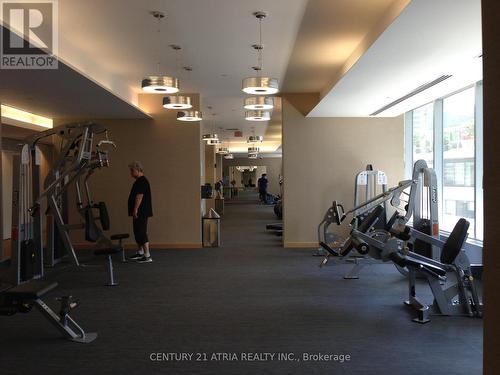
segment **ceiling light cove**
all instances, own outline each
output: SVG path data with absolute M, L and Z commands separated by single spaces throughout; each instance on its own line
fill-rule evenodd
M 245 119 L 249 121 L 269 121 L 271 117 L 271 113 L 268 111 L 245 111 Z
M 273 109 L 274 105 L 272 97 L 260 96 L 251 96 L 253 97 L 249 97 L 245 98 L 244 103 L 244 108 L 248 110 L 269 110 Z
M 49 129 L 53 128 L 53 120 L 45 117 L 28 112 L 12 107 L 3 104 L 0 106 L 1 118 L 2 122 L 11 125 L 18 126 L 16 125 L 29 124 Z M 20 122 L 21 124 L 16 123 Z
M 202 119 L 202 113 L 199 111 L 183 111 L 177 113 L 177 120 L 182 121 L 190 122 L 201 121 Z

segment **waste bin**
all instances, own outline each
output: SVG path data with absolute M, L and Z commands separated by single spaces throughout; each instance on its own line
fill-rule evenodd
M 211 208 L 208 213 L 203 216 L 202 221 L 202 239 L 203 247 L 220 247 L 220 217 L 215 210 Z

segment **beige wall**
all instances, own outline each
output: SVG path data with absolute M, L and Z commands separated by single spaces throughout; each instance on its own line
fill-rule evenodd
M 230 159 L 223 161 L 224 169 L 225 173 L 229 173 L 228 168 L 230 166 L 266 166 L 266 170 L 269 183 L 268 188 L 268 192 L 274 195 L 278 195 L 280 191 L 279 186 L 279 177 L 282 172 L 282 157 L 270 158 L 255 159 L 241 158 Z M 237 183 L 237 187 L 240 182 L 241 178 L 240 179 L 236 179 Z M 257 179 L 261 176 L 257 175 Z M 229 181 L 232 179 L 230 177 Z
M 206 144 L 205 147 L 205 183 L 210 183 L 213 187 L 216 180 L 216 171 L 215 167 L 216 161 L 216 147 L 211 145 Z
M 373 164 L 374 168 L 386 171 L 391 187 L 404 178 L 404 121 L 402 116 L 395 118 L 306 118 L 284 98 L 283 103 L 283 163 L 284 185 L 284 247 L 308 247 L 317 246 L 317 226 L 334 199 L 344 203 L 346 209 L 352 206 L 354 197 L 354 178 L 357 172 L 365 169 L 367 164 Z
M 139 99 L 140 106 L 154 118 L 150 120 L 96 120 L 108 128 L 110 138 L 118 144 L 117 150 L 110 149 L 110 167 L 95 173 L 91 180 L 91 188 L 94 201 L 106 201 L 111 221 L 111 233 L 132 233 L 131 220 L 127 212 L 127 200 L 133 181 L 129 174 L 127 165 L 130 161 L 138 160 L 143 163 L 146 176 L 151 183 L 154 216 L 149 222 L 149 237 L 152 246 L 157 248 L 180 247 L 201 247 L 201 200 L 200 191 L 201 181 L 200 164 L 202 159 L 200 149 L 200 126 L 198 122 L 188 123 L 176 121 L 176 111 L 167 111 L 162 106 L 162 95 L 140 94 Z M 198 95 L 190 95 L 196 107 L 198 100 Z M 81 241 L 82 232 L 74 236 L 76 241 Z M 133 242 L 132 235 L 129 243 Z

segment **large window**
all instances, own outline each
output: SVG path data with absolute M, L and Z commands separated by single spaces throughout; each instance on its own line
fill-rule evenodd
M 406 170 L 409 175 L 413 164 L 416 160 L 423 159 L 435 170 L 438 178 L 440 228 L 445 231 L 451 231 L 459 218 L 464 217 L 470 222 L 469 237 L 480 240 L 483 238 L 482 195 L 482 82 L 478 84 L 418 108 L 406 114 Z
M 418 160 L 422 159 L 427 162 L 428 166 L 432 168 L 434 158 L 433 154 L 434 150 L 433 117 L 433 112 L 434 108 L 433 103 L 430 103 L 412 111 L 413 135 L 413 160 Z
M 473 87 L 443 99 L 443 197 L 445 204 L 455 205 L 455 210 L 444 210 L 442 217 L 441 227 L 447 230 L 451 229 L 460 217 L 466 218 L 470 223 L 471 235 L 478 237 L 475 232 L 475 130 L 475 89 Z

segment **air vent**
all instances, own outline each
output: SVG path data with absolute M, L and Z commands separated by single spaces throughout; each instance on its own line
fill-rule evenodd
M 240 129 L 236 128 L 229 128 L 225 130 L 232 131 L 237 131 Z
M 374 116 L 379 114 L 396 105 L 426 90 L 451 77 L 453 75 L 444 75 L 428 83 L 422 85 L 418 87 L 409 93 L 397 99 L 385 106 L 372 113 L 370 116 Z

